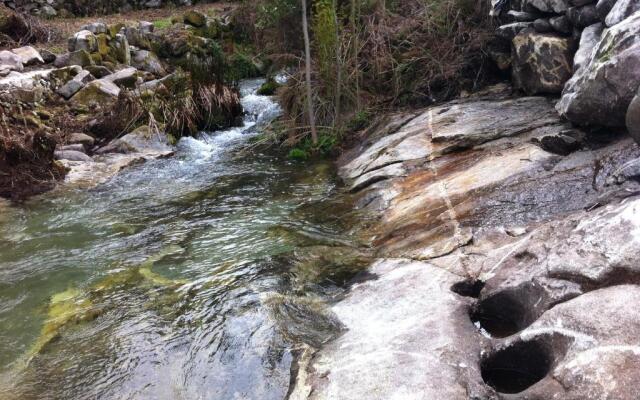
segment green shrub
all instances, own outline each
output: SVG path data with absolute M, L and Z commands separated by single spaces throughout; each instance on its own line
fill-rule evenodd
M 372 117 L 371 113 L 367 110 L 363 110 L 356 113 L 350 121 L 348 122 L 347 127 L 350 131 L 355 132 L 365 129 L 369 125 L 371 117 Z
M 297 160 L 301 161 L 302 160 L 306 160 L 309 158 L 309 154 L 304 150 L 298 147 L 294 148 L 289 151 L 288 158 L 293 160 Z
M 168 17 L 163 19 L 157 20 L 153 22 L 154 27 L 158 30 L 162 30 L 170 28 L 173 24 L 172 17 Z

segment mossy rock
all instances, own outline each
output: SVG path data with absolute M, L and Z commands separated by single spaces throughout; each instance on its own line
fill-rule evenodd
M 70 64 L 73 65 L 79 65 L 84 67 L 85 66 L 91 65 L 95 64 L 91 56 L 88 52 L 84 50 L 79 50 L 81 51 L 74 52 L 70 54 Z
M 184 22 L 190 25 L 197 27 L 202 27 L 206 25 L 207 19 L 205 15 L 195 10 L 189 10 L 191 11 L 187 11 L 184 15 Z
M 108 54 L 110 56 L 118 62 L 126 65 L 130 65 L 131 61 L 131 57 L 129 44 L 127 39 L 125 35 L 121 34 L 117 34 L 115 38 L 109 44 L 110 50 Z
M 226 78 L 230 81 L 238 81 L 243 79 L 254 78 L 260 76 L 260 70 L 252 60 L 247 55 L 240 53 L 236 53 L 229 57 L 229 67 L 227 70 L 227 74 Z
M 98 53 L 103 56 L 107 55 L 110 51 L 109 42 L 111 38 L 108 34 L 101 34 L 97 35 L 97 41 Z
M 78 66 L 70 66 L 53 70 L 49 75 L 49 79 L 52 84 L 53 88 L 56 89 L 64 85 L 79 73 L 82 69 Z
M 112 39 L 115 39 L 116 35 L 120 33 L 120 31 L 126 26 L 122 23 L 115 23 L 117 24 L 110 25 L 108 28 L 109 34 Z
M 257 92 L 258 95 L 269 96 L 273 96 L 281 85 L 276 82 L 277 81 L 271 79 L 261 85 Z
M 198 27 L 187 25 L 186 29 L 192 32 L 197 36 L 198 36 L 210 39 L 221 39 L 223 35 L 224 29 L 223 25 L 217 20 L 209 19 L 204 26 Z
M 97 80 L 89 83 L 72 98 L 72 101 L 76 108 L 84 106 L 106 106 L 112 104 L 117 98 L 121 90 L 113 83 L 102 80 Z
M 96 64 L 101 64 L 103 60 L 103 58 L 101 54 L 99 53 L 92 53 L 91 56 L 92 61 Z

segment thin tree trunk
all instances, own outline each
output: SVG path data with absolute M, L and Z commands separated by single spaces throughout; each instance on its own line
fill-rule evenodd
M 307 99 L 308 116 L 313 144 L 318 144 L 318 138 L 315 120 L 315 113 L 313 107 L 311 79 L 311 56 L 309 34 L 308 30 L 307 9 L 306 0 L 301 0 L 302 10 L 302 23 L 304 40 L 305 50 L 305 63 Z
M 333 0 L 333 6 L 334 20 L 336 32 L 335 31 L 336 39 L 336 47 L 335 51 L 336 61 L 337 77 L 336 82 L 335 105 L 335 110 L 334 127 L 337 126 L 339 127 L 341 123 L 341 108 L 342 86 L 342 59 L 341 54 L 342 44 L 340 39 L 340 35 L 337 14 L 337 5 L 336 0 Z
M 359 11 L 356 5 L 357 0 L 351 0 L 351 12 L 350 19 L 353 38 L 353 57 L 355 78 L 356 94 L 356 110 L 357 112 L 361 111 L 360 88 L 360 82 L 359 59 L 359 32 L 358 28 L 356 24 L 356 18 L 359 17 Z

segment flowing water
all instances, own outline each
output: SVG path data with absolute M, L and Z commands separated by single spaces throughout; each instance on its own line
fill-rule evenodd
M 268 97 L 255 96 L 258 80 L 241 85 L 246 126 L 180 140 L 175 156 L 130 168 L 100 187 L 88 191 L 66 190 L 2 210 L 0 217 L 0 399 L 285 399 L 297 351 L 303 344 L 317 346 L 335 336 L 342 329 L 325 305 L 341 294 L 343 283 L 368 261 L 366 255 L 357 249 L 346 230 L 349 205 L 344 196 L 338 196 L 330 163 L 296 164 L 265 154 L 234 152 L 278 113 L 278 106 Z

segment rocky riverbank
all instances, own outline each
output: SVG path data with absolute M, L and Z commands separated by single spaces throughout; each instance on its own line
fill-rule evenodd
M 331 309 L 345 326 L 345 334 L 317 351 L 309 349 L 304 353 L 291 399 L 630 399 L 635 399 L 640 361 L 640 319 L 634 309 L 640 305 L 637 264 L 640 235 L 640 147 L 635 143 L 637 100 L 632 100 L 640 84 L 638 77 L 640 11 L 632 1 L 522 1 L 509 3 L 513 9 L 495 10 L 518 20 L 497 30 L 511 44 L 501 58 L 511 71 L 516 90 L 504 84 L 463 99 L 413 112 L 384 116 L 362 134 L 363 142 L 342 157 L 340 174 L 358 199 L 358 207 L 378 217 L 362 231 L 374 243 L 378 260 L 354 282 L 348 295 Z M 518 90 L 530 94 L 522 98 Z
M 640 148 L 619 128 L 598 136 L 572 128 L 558 116 L 550 99 L 539 97 L 512 97 L 505 86 L 483 96 L 457 101 L 416 113 L 387 116 L 371 129 L 365 143 L 342 158 L 341 174 L 359 198 L 358 207 L 380 216 L 370 233 L 379 259 L 352 288 L 349 296 L 331 309 L 346 326 L 346 334 L 306 359 L 293 399 L 393 398 L 504 399 L 634 399 L 638 358 L 640 321 L 633 310 L 640 302 L 637 273 L 640 209 Z M 572 138 L 572 149 L 568 149 L 564 138 Z
M 263 64 L 244 53 L 241 47 L 235 45 L 228 18 L 223 15 L 209 16 L 193 9 L 171 18 L 170 26 L 157 30 L 153 22 L 141 21 L 134 24 L 94 22 L 86 25 L 68 39 L 67 51 L 59 54 L 27 45 L 0 52 L 0 90 L 3 144 L 0 148 L 0 165 L 4 172 L 0 182 L 0 196 L 17 199 L 50 189 L 66 175 L 68 181 L 88 183 L 87 179 L 97 184 L 125 166 L 145 159 L 170 155 L 172 144 L 183 135 L 191 135 L 202 129 L 221 129 L 240 123 L 242 110 L 235 84 L 241 79 L 254 77 L 263 72 Z

